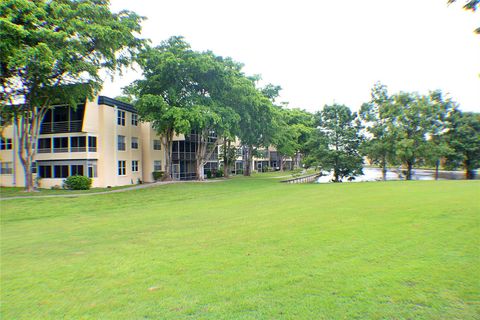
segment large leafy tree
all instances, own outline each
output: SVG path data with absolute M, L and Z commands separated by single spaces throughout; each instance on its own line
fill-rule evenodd
M 471 112 L 462 112 L 458 110 L 454 110 L 448 118 L 448 128 L 445 134 L 445 139 L 452 151 L 447 157 L 447 164 L 452 167 L 463 167 L 465 171 L 466 179 L 472 179 L 476 176 L 474 170 L 480 167 L 480 114 Z
M 359 115 L 363 125 L 366 137 L 361 146 L 362 153 L 369 158 L 372 163 L 378 165 L 382 170 L 382 179 L 386 181 L 387 165 L 395 161 L 395 138 L 394 131 L 389 128 L 389 115 L 393 100 L 388 93 L 387 87 L 380 83 L 376 83 L 371 91 L 371 98 L 370 102 L 363 104 L 360 110 Z
M 238 127 L 238 136 L 244 149 L 243 155 L 243 159 L 245 166 L 243 172 L 245 176 L 251 176 L 251 165 L 254 154 L 258 148 L 267 147 L 271 144 L 272 138 L 275 132 L 274 123 L 274 111 L 271 98 L 257 88 L 255 84 L 259 77 L 250 78 L 243 76 L 234 79 L 232 87 L 232 97 L 231 106 L 236 111 L 239 116 Z
M 393 96 L 393 102 L 387 116 L 389 119 L 388 126 L 388 130 L 394 134 L 396 146 L 395 148 L 396 156 L 400 162 L 404 164 L 407 168 L 406 179 L 411 181 L 413 168 L 417 161 L 425 157 L 429 146 L 428 140 L 432 135 L 436 135 L 442 130 L 442 126 L 452 104 L 448 101 L 445 102 L 440 92 L 432 92 L 429 96 L 425 96 L 414 93 L 401 92 Z
M 144 72 L 144 79 L 136 81 L 125 89 L 127 93 L 137 98 L 136 105 L 143 120 L 151 122 L 161 137 L 166 151 L 166 177 L 171 178 L 171 157 L 173 136 L 180 133 L 187 134 L 195 133 L 191 136 L 196 140 L 196 179 L 203 179 L 203 166 L 225 137 L 234 138 L 239 118 L 234 108 L 236 104 L 236 96 L 232 88 L 236 79 L 244 76 L 240 71 L 241 65 L 229 59 L 216 56 L 211 52 L 197 52 L 191 49 L 190 45 L 181 37 L 175 36 L 165 41 L 155 48 L 148 48 L 143 55 L 140 63 Z
M 343 178 L 353 178 L 358 175 L 362 174 L 363 159 L 359 153 L 359 147 L 361 142 L 361 138 L 358 127 L 355 120 L 355 115 L 349 108 L 344 105 L 332 104 L 334 105 L 326 105 L 321 112 L 317 113 L 317 121 L 318 129 L 312 136 L 309 142 L 309 154 L 306 161 L 309 165 L 318 167 L 322 170 L 333 171 L 333 182 L 341 182 Z
M 33 191 L 33 183 L 31 168 L 35 153 L 35 143 L 39 135 L 40 125 L 44 115 L 55 102 L 70 103 L 73 107 L 80 101 L 93 96 L 102 86 L 100 70 L 105 70 L 112 75 L 131 63 L 144 42 L 136 36 L 141 30 L 140 22 L 143 18 L 132 12 L 124 11 L 113 13 L 109 10 L 109 0 L 60 0 L 56 1 L 38 0 L 4 0 L 0 4 L 0 93 L 2 108 L 15 125 L 16 134 L 19 138 L 18 154 L 25 172 L 26 191 Z
M 285 158 L 290 156 L 294 161 L 294 166 L 297 167 L 300 165 L 300 156 L 306 152 L 306 144 L 314 130 L 314 115 L 306 111 L 297 108 L 293 109 L 283 108 L 278 107 L 276 111 L 276 127 L 272 142 L 281 157 L 280 170 L 283 170 Z

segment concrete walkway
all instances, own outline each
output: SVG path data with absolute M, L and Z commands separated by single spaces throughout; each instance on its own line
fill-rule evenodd
M 28 196 L 17 196 L 0 198 L 0 201 L 3 201 L 17 199 L 26 199 L 49 198 L 69 198 L 69 197 L 73 198 L 83 196 L 89 196 L 106 194 L 126 192 L 127 191 L 149 188 L 163 185 L 181 183 L 210 183 L 224 181 L 224 179 L 219 179 L 217 180 L 208 180 L 200 181 L 196 180 L 186 181 L 165 181 L 150 183 L 146 183 L 125 188 L 108 191 L 104 191 L 87 193 L 78 193 L 66 194 L 50 195 Z

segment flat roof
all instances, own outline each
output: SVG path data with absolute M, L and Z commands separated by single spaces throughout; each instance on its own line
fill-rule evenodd
M 121 101 L 111 98 L 104 96 L 99 96 L 97 102 L 100 106 L 100 104 L 107 105 L 112 107 L 116 107 L 122 110 L 134 113 L 138 113 L 135 107 L 131 104 Z

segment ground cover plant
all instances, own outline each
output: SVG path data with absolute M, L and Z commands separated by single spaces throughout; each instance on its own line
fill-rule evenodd
M 476 319 L 479 313 L 480 271 L 479 241 L 480 181 L 408 181 L 343 184 L 281 184 L 276 173 L 209 183 L 174 184 L 139 190 L 77 198 L 1 200 L 1 314 L 4 319 L 367 319 Z

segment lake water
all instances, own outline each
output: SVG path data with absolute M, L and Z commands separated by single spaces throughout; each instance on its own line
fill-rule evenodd
M 363 168 L 363 175 L 355 177 L 355 179 L 351 182 L 382 181 L 382 172 L 380 168 L 372 168 Z M 465 179 L 465 171 L 439 171 L 439 180 L 461 180 Z M 435 180 L 435 171 L 431 170 L 415 169 L 412 175 L 412 180 Z M 396 169 L 389 169 L 387 172 L 387 180 L 405 180 L 405 176 L 400 170 Z M 324 173 L 324 175 L 318 178 L 317 183 L 326 183 L 331 182 L 333 178 L 333 174 Z M 480 179 L 478 172 L 477 173 L 475 179 Z M 342 182 L 349 182 L 345 178 Z

